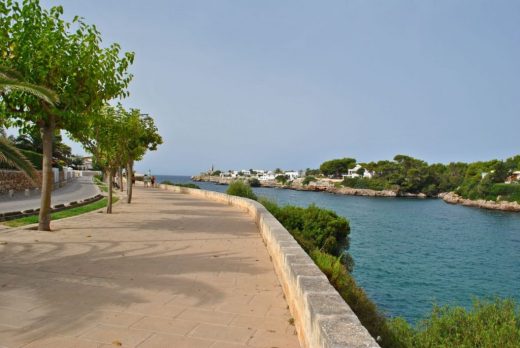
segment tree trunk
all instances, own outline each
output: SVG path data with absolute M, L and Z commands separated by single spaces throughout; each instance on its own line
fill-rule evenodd
M 107 214 L 111 214 L 112 212 L 112 203 L 113 177 L 113 170 L 109 170 L 108 173 L 108 180 L 109 178 L 108 187 L 108 197 L 107 210 Z
M 127 164 L 126 173 L 127 171 L 127 203 L 131 203 L 132 198 L 133 186 L 133 161 L 129 161 Z
M 123 184 L 122 167 L 119 167 L 118 171 L 119 185 L 120 191 L 122 192 L 124 191 Z
M 40 129 L 42 140 L 43 153 L 42 170 L 42 175 L 41 198 L 39 216 L 38 230 L 43 231 L 50 231 L 50 224 L 51 218 L 50 214 L 51 202 L 51 196 L 53 184 L 52 159 L 52 143 L 55 124 L 54 117 L 49 115 L 49 121 L 44 125 Z

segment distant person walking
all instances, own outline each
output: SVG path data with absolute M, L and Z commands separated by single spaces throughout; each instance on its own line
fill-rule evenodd
M 152 176 L 151 179 L 151 187 L 153 188 L 155 187 L 155 183 L 156 179 L 155 176 Z
M 149 185 L 150 179 L 146 173 L 144 176 L 143 182 L 144 180 L 144 187 L 148 187 Z

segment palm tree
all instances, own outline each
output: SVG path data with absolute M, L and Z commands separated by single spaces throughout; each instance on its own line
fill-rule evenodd
M 55 92 L 43 86 L 41 86 L 22 81 L 22 76 L 16 71 L 12 69 L 8 68 L 4 66 L 0 66 L 0 90 L 5 91 L 16 90 L 32 94 L 37 97 L 45 101 L 50 105 L 54 105 L 59 102 L 59 98 Z
M 51 105 L 54 105 L 59 102 L 59 98 L 55 92 L 45 87 L 22 81 L 21 75 L 17 72 L 4 66 L 0 66 L 0 90 L 1 92 L 16 90 L 29 93 L 45 101 Z M 0 134 L 0 163 L 5 163 L 15 167 L 21 171 L 31 179 L 35 183 L 39 181 L 39 180 L 35 167 L 23 155 L 5 136 L 5 134 Z
M 34 183 L 38 183 L 39 179 L 37 172 L 32 163 L 26 159 L 20 151 L 4 136 L 0 136 L 0 163 L 4 163 L 8 165 L 12 166 L 16 168 L 22 172 Z

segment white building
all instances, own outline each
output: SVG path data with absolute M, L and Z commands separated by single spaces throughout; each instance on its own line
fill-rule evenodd
M 507 183 L 520 182 L 520 171 L 515 171 L 506 179 L 505 183 Z
M 364 169 L 363 176 L 361 177 L 370 179 L 373 177 L 374 173 L 375 172 L 372 172 L 363 168 L 363 167 L 358 164 L 356 164 L 356 165 L 354 168 L 350 169 L 348 169 L 348 174 L 344 174 L 341 176 L 348 178 L 357 178 L 362 176 L 357 172 L 361 169 Z
M 275 180 L 275 176 L 272 172 L 270 173 L 266 173 L 262 175 L 258 176 L 258 178 L 260 181 L 264 181 Z
M 287 171 L 283 174 L 287 176 L 288 176 L 288 180 L 295 180 L 295 179 L 300 177 L 299 172 L 295 171 Z

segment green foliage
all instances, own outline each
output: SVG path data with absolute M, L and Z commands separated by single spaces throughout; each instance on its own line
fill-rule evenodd
M 213 176 L 220 176 L 221 173 L 223 173 L 219 170 L 215 170 L 217 171 L 214 171 L 210 174 Z
M 43 157 L 41 153 L 39 153 L 27 150 L 20 150 L 20 151 L 32 164 L 35 168 L 37 170 L 41 170 L 42 168 L 42 163 Z
M 307 168 L 305 172 L 305 176 L 317 176 L 321 174 L 321 171 L 318 169 L 313 169 Z
M 19 133 L 19 135 L 11 138 L 15 145 L 20 149 L 36 152 L 41 154 L 43 151 L 43 143 L 40 131 L 37 127 L 32 127 L 24 130 L 24 133 Z M 52 153 L 53 160 L 62 162 L 62 165 L 72 163 L 72 157 L 71 148 L 63 142 L 62 137 L 59 130 L 54 133 Z M 41 162 L 39 166 L 41 170 Z
M 349 237 L 350 229 L 348 221 L 344 218 L 339 216 L 333 211 L 320 208 L 314 205 L 304 208 L 288 205 L 280 207 L 275 203 L 263 198 L 260 201 L 280 222 L 300 243 L 305 250 L 309 253 L 313 250 L 317 249 L 331 254 L 340 258 L 349 246 Z
M 16 2 L 5 2 L 2 6 L 2 20 L 0 24 L 0 42 L 3 65 L 7 68 L 18 72 L 21 80 L 34 85 L 38 85 L 57 92 L 60 100 L 54 106 L 49 103 L 41 103 L 39 98 L 28 93 L 12 91 L 2 99 L 4 109 L 8 116 L 18 119 L 16 125 L 24 127 L 28 124 L 46 125 L 68 130 L 73 133 L 83 131 L 85 126 L 83 122 L 91 112 L 96 111 L 111 99 L 128 95 L 126 89 L 133 76 L 126 71 L 133 60 L 133 53 L 122 53 L 119 44 L 101 45 L 101 35 L 95 26 L 86 24 L 81 17 L 76 16 L 71 23 L 63 19 L 63 8 L 58 5 L 47 10 L 41 7 L 38 1 L 24 1 L 21 5 Z
M 43 100 L 49 104 L 54 105 L 59 102 L 59 98 L 57 94 L 53 91 L 43 86 L 28 83 L 22 80 L 23 78 L 20 73 L 12 69 L 0 66 L 0 90 L 7 91 L 16 90 L 31 94 Z
M 342 174 L 346 174 L 349 169 L 353 168 L 356 164 L 356 160 L 352 158 L 344 158 L 340 159 L 336 159 L 323 162 L 320 166 L 320 170 L 324 175 L 337 177 L 341 177 Z
M 161 182 L 161 184 L 168 185 L 183 187 L 188 188 L 199 189 L 201 188 L 197 185 L 192 183 L 174 183 L 168 180 L 165 180 Z
M 340 259 L 329 254 L 318 250 L 314 250 L 309 254 L 318 267 L 322 270 L 336 290 L 349 305 L 364 326 L 374 338 L 380 338 L 378 343 L 383 347 L 401 347 L 398 337 L 394 334 L 388 325 L 384 314 L 379 311 L 376 305 L 367 295 L 363 289 L 359 287 L 347 268 Z
M 391 185 L 387 183 L 383 180 L 375 178 L 371 179 L 366 178 L 362 177 L 354 178 L 347 178 L 345 177 L 341 184 L 346 187 L 363 189 L 382 190 L 389 189 Z
M 391 320 L 388 325 L 399 339 L 404 347 L 492 347 L 510 348 L 518 347 L 520 340 L 520 310 L 514 301 L 510 299 L 496 299 L 492 301 L 481 301 L 475 300 L 471 311 L 461 307 L 434 307 L 429 317 L 419 322 L 417 326 L 413 327 L 400 318 Z
M 256 178 L 252 178 L 248 179 L 248 182 L 251 187 L 260 187 L 261 185 L 260 181 Z
M 302 185 L 307 185 L 311 182 L 314 182 L 318 180 L 313 176 L 307 175 L 309 176 L 306 176 L 302 182 Z
M 440 193 L 454 191 L 465 198 L 476 199 L 485 199 L 496 200 L 501 193 L 505 200 L 518 201 L 517 195 L 511 192 L 502 192 L 500 186 L 513 171 L 520 169 L 520 155 L 509 158 L 504 161 L 495 160 L 471 163 L 453 162 L 446 165 L 437 163 L 430 165 L 423 161 L 404 155 L 397 155 L 392 162 L 386 160 L 361 164 L 363 168 L 374 173 L 371 179 L 361 177 L 357 178 L 344 178 L 342 185 L 348 187 L 363 189 L 384 190 L 394 190 L 401 193 L 423 193 L 429 196 L 435 196 Z M 330 167 L 338 160 L 324 162 Z M 327 173 L 332 173 L 331 169 Z
M 236 196 L 243 197 L 255 200 L 257 200 L 257 196 L 256 195 L 248 184 L 241 180 L 238 180 L 231 182 L 226 192 L 227 194 Z
M 21 171 L 23 173 L 34 183 L 38 182 L 38 178 L 36 170 L 34 166 L 29 159 L 26 158 L 22 152 L 18 149 L 4 136 L 0 136 L 0 164 L 6 165 L 7 167 L 11 167 Z
M 287 184 L 288 180 L 289 180 L 289 176 L 287 175 L 277 175 L 275 178 L 275 180 L 283 185 Z

